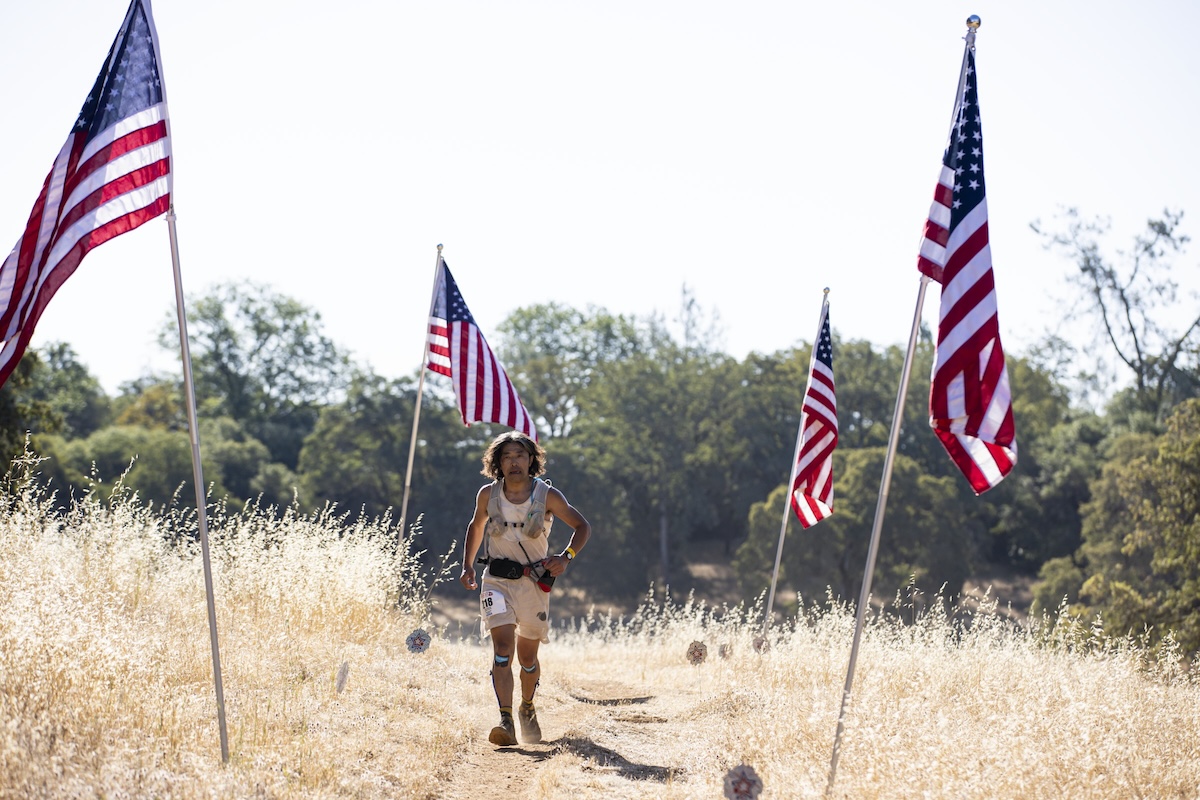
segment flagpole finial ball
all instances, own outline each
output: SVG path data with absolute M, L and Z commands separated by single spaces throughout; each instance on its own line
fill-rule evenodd
M 828 295 L 830 291 L 830 289 L 829 287 L 825 287 L 822 292 L 826 295 Z
M 972 15 L 967 18 L 966 23 L 967 26 L 974 30 L 979 28 L 981 24 L 981 18 L 977 15 Z

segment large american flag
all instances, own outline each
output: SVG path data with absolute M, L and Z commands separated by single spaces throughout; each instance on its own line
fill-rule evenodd
M 791 505 L 804 528 L 810 527 L 833 513 L 833 483 L 832 454 L 838 442 L 838 427 L 832 355 L 832 349 L 827 300 L 822 304 L 818 337 L 814 347 L 808 380 L 803 402 L 797 461 L 792 484 Z
M 523 432 L 536 440 L 536 427 L 503 368 L 497 360 L 475 322 L 444 260 L 439 257 L 429 327 L 429 368 L 452 379 L 463 422 L 467 424 L 478 421 L 499 423 Z
M 1010 387 L 1001 343 L 989 240 L 983 164 L 982 138 L 973 47 L 968 46 L 960 79 L 961 90 L 937 188 L 924 233 L 918 265 L 920 271 L 942 285 L 937 346 L 930 393 L 930 425 L 977 495 L 997 485 L 1015 466 L 1017 453 Z
M 91 249 L 168 211 L 171 189 L 167 112 L 160 72 L 157 39 L 148 0 L 133 0 L 97 79 L 47 177 L 23 233 L 0 270 L 0 386 L 7 380 L 27 348 L 35 327 L 50 300 Z

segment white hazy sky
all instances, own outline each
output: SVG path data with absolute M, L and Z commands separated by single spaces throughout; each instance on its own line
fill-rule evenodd
M 1061 318 L 1070 263 L 1044 250 L 1028 224 L 1068 206 L 1113 219 L 1115 248 L 1166 207 L 1186 210 L 1185 232 L 1200 212 L 1199 2 L 858 0 L 817 4 L 784 0 L 428 1 L 156 0 L 154 7 L 172 123 L 176 205 L 184 287 L 191 297 L 230 279 L 262 282 L 318 310 L 331 339 L 390 378 L 412 373 L 420 364 L 438 242 L 486 336 L 513 308 L 537 302 L 602 306 L 615 313 L 677 315 L 683 285 L 720 318 L 727 353 L 769 352 L 813 339 L 823 286 L 831 287 L 831 322 L 840 335 L 886 345 L 906 342 L 917 293 L 916 254 L 949 125 L 968 14 L 982 16 L 977 48 L 992 248 L 1005 350 L 1020 353 Z M 5 0 L 0 13 L 0 247 L 16 243 L 41 184 L 98 72 L 128 0 Z M 93 251 L 48 307 L 33 341 L 68 340 L 109 391 L 149 368 L 173 368 L 153 336 L 175 306 L 166 223 L 158 219 Z M 1200 286 L 1195 256 L 1187 254 L 1176 277 L 1185 286 Z M 938 288 L 931 286 L 923 317 L 936 326 Z

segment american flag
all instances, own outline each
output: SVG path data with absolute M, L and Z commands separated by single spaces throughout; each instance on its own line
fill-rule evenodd
M 21 237 L 0 269 L 0 386 L 7 380 L 27 348 L 35 327 L 50 300 L 91 249 L 168 211 L 171 189 L 167 111 L 160 72 L 157 39 L 148 0 L 133 0 L 97 79 L 47 177 Z
M 537 440 L 536 427 L 503 368 L 496 359 L 474 320 L 444 260 L 439 257 L 429 327 L 429 370 L 451 377 L 464 424 L 478 421 L 499 423 L 520 431 Z
M 930 424 L 956 465 L 963 472 L 977 495 L 995 486 L 1013 469 L 1017 456 L 1011 393 L 999 332 L 998 315 L 989 242 L 983 163 L 982 138 L 973 47 L 968 46 L 960 80 L 962 88 L 954 114 L 954 122 L 921 247 L 918 270 L 942 285 L 937 346 L 930 393 Z
M 797 462 L 792 483 L 791 505 L 804 528 L 808 528 L 832 514 L 833 484 L 832 455 L 838 441 L 838 427 L 828 307 L 827 300 L 822 306 L 819 324 L 819 334 L 813 350 L 808 381 L 803 401 Z

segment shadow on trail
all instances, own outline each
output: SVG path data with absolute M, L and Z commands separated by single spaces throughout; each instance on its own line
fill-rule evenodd
M 637 763 L 629 760 L 614 750 L 599 745 L 587 738 L 579 737 L 563 737 L 550 743 L 553 747 L 553 751 L 544 755 L 544 758 L 562 752 L 569 752 L 589 762 L 590 768 L 614 773 L 629 780 L 642 780 L 664 782 L 673 776 L 680 774 L 682 770 L 677 768 Z
M 602 746 L 587 738 L 579 737 L 564 737 L 543 743 L 544 749 L 532 749 L 516 746 L 498 748 L 497 752 L 514 754 L 527 757 L 536 763 L 548 760 L 562 753 L 572 753 L 588 762 L 583 768 L 612 773 L 629 780 L 665 782 L 682 774 L 683 770 L 679 768 L 637 763 L 629 760 L 614 750 Z
M 620 698 L 600 698 L 600 699 L 569 693 L 570 697 L 579 702 L 587 704 L 605 706 L 615 706 L 647 703 L 655 697 L 651 696 L 643 696 Z

